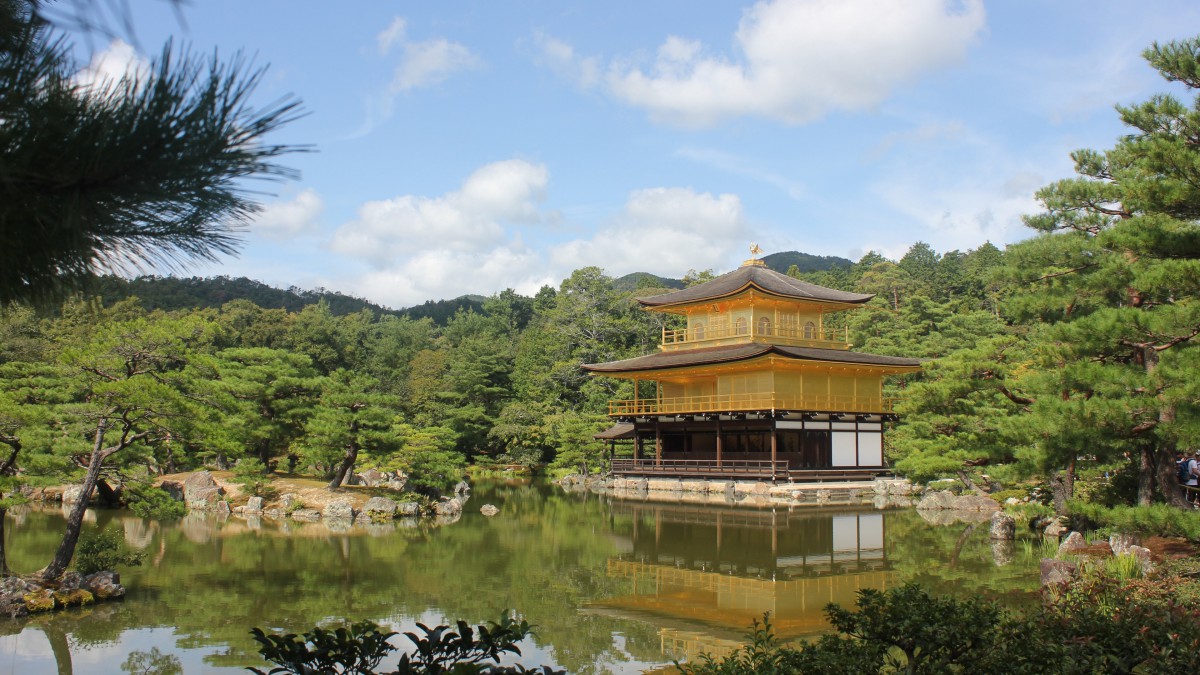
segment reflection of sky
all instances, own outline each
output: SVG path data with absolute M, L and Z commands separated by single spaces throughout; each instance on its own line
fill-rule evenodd
M 101 645 L 91 644 L 84 647 L 71 643 L 71 655 L 74 672 L 95 675 L 120 674 L 122 665 L 132 651 L 149 651 L 156 647 L 163 653 L 176 656 L 185 674 L 248 672 L 243 667 L 220 667 L 204 662 L 207 657 L 221 653 L 222 648 L 211 646 L 185 649 L 171 648 L 175 643 L 174 629 L 170 627 L 125 630 L 116 642 Z M 0 675 L 30 675 L 55 672 L 55 656 L 44 632 L 28 625 L 25 630 L 15 635 L 0 636 Z M 625 637 L 617 632 L 613 637 L 613 652 L 623 658 L 619 662 L 606 659 L 595 664 L 597 673 L 610 673 L 614 675 L 633 675 L 662 664 L 639 661 L 625 649 Z M 519 644 L 522 654 L 520 661 L 526 665 L 548 665 L 559 668 L 552 648 L 543 647 L 528 639 Z M 411 631 L 418 633 L 417 622 L 432 627 L 451 620 L 433 611 L 411 619 L 398 621 L 380 621 L 381 625 L 400 633 Z M 399 634 L 390 642 L 399 648 L 392 659 L 385 660 L 381 665 L 384 669 L 394 668 L 402 651 L 412 645 L 407 638 Z M 510 657 L 500 661 L 506 665 L 516 664 L 518 658 Z

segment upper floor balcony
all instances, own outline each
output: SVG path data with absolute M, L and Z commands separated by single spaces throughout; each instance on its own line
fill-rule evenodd
M 661 348 L 665 351 L 715 346 L 745 342 L 763 342 L 781 345 L 846 350 L 850 348 L 848 329 L 820 329 L 810 322 L 802 326 L 775 325 L 767 318 L 755 322 L 739 319 L 729 324 L 713 325 L 673 330 L 663 329 Z
M 826 394 L 812 394 L 796 395 L 773 392 L 740 393 L 679 397 L 669 397 L 634 400 L 614 400 L 609 402 L 609 415 L 615 417 L 632 417 L 666 415 L 687 415 L 713 413 L 774 411 L 805 411 L 889 414 L 894 412 L 895 399 L 882 397 Z

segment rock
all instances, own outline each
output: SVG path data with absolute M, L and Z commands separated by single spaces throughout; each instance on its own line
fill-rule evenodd
M 231 513 L 231 509 L 228 501 L 223 500 L 216 502 L 215 510 L 218 512 L 216 513 L 227 515 Z
M 309 508 L 302 508 L 291 512 L 290 517 L 294 520 L 306 522 L 315 522 L 320 520 L 321 516 L 321 512 L 315 509 Z
M 954 499 L 952 508 L 956 510 L 987 512 L 992 512 L 1000 510 L 1000 504 L 989 497 L 978 495 L 962 495 Z
M 303 502 L 299 495 L 295 493 L 284 493 L 279 499 L 278 508 L 286 513 L 293 511 L 302 506 Z
M 58 605 L 53 593 L 50 589 L 41 588 L 23 595 L 23 599 L 26 610 L 31 613 L 49 611 L 55 609 Z
M 436 515 L 446 517 L 460 515 L 462 511 L 462 504 L 458 501 L 454 499 L 446 499 L 436 504 L 434 510 Z
M 1087 548 L 1087 543 L 1082 534 L 1078 532 L 1072 531 L 1067 536 L 1061 543 L 1058 549 L 1058 555 L 1060 556 L 1082 550 Z
M 1074 562 L 1061 560 L 1044 558 L 1040 562 L 1040 576 L 1041 586 L 1063 585 L 1070 582 L 1078 569 L 1078 565 Z
M 1068 531 L 1065 518 L 1061 517 L 1052 520 L 1044 529 L 1043 534 L 1044 538 L 1051 538 L 1056 540 L 1061 539 L 1064 534 Z
M 467 494 L 471 491 L 470 485 L 464 480 L 456 484 L 453 491 L 455 496 L 461 496 Z
M 1008 497 L 1003 504 L 1008 505 L 1015 505 L 1021 503 L 1021 500 L 1015 497 Z
M 1132 544 L 1126 547 L 1126 554 L 1135 556 L 1139 561 L 1143 575 L 1149 574 L 1155 569 L 1155 565 L 1152 559 L 1150 550 L 1137 544 Z
M 258 496 L 250 496 L 243 512 L 246 514 L 261 514 L 263 510 L 263 498 Z
M 189 476 L 183 483 L 183 491 L 184 501 L 189 503 L 195 501 L 213 501 L 210 496 L 215 488 L 217 496 L 223 494 L 223 490 L 218 486 L 210 471 L 199 471 Z
M 921 499 L 917 506 L 917 510 L 943 510 L 954 509 L 953 505 L 955 497 L 949 490 L 942 490 L 928 493 Z
M 407 482 L 407 476 L 398 475 L 388 477 L 386 488 L 398 492 L 405 489 Z
M 103 600 L 122 598 L 127 591 L 120 583 L 120 577 L 118 573 L 113 571 L 100 571 L 87 576 L 83 580 L 82 587 L 92 593 L 96 599 Z
M 499 509 L 495 506 L 491 504 L 485 504 L 480 508 L 480 512 L 485 516 L 489 517 L 494 516 L 499 513 Z
M 58 585 L 58 589 L 64 591 L 72 591 L 81 588 L 83 584 L 84 578 L 79 572 L 72 570 L 63 574 Z
M 176 481 L 163 481 L 159 486 L 159 488 L 166 492 L 173 500 L 182 502 L 185 501 L 184 496 L 184 484 Z
M 73 504 L 79 501 L 83 498 L 83 493 L 82 486 L 70 485 L 62 492 L 62 504 Z
M 381 497 L 373 497 L 364 504 L 363 512 L 367 514 L 381 514 L 389 518 L 394 517 L 397 511 L 398 505 L 394 500 Z
M 356 475 L 363 485 L 370 487 L 375 487 L 387 481 L 388 475 L 373 468 Z
M 992 540 L 999 540 L 1010 541 L 1015 538 L 1015 522 L 1014 518 L 1002 512 L 998 511 L 992 514 L 989 535 Z
M 415 517 L 420 515 L 420 505 L 416 502 L 402 502 L 397 505 L 397 515 L 401 517 Z
M 93 594 L 86 590 L 77 588 L 73 590 L 64 590 L 60 589 L 53 592 L 53 596 L 57 605 L 61 607 L 75 607 L 93 604 L 95 602 L 95 598 Z
M 354 516 L 354 510 L 351 502 L 344 500 L 340 500 L 331 503 L 326 506 L 322 513 L 322 517 L 328 520 L 351 521 Z
M 1135 535 L 1129 534 L 1115 533 L 1110 535 L 1109 540 L 1110 547 L 1114 555 L 1119 555 L 1127 553 L 1131 547 L 1139 544 L 1139 540 Z

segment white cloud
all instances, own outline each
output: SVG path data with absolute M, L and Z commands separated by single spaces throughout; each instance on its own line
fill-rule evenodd
M 876 186 L 875 191 L 891 208 L 915 222 L 924 229 L 910 235 L 911 240 L 924 239 L 937 251 L 974 249 L 988 240 L 999 246 L 1019 240 L 1030 233 L 1020 220 L 1023 215 L 1038 212 L 1039 206 L 1032 193 L 1047 181 L 1041 174 L 1026 170 L 1014 170 L 1006 175 L 982 174 L 953 178 L 920 177 L 917 172 L 904 176 L 891 176 L 886 182 Z
M 534 34 L 534 41 L 540 51 L 540 62 L 548 66 L 560 76 L 585 89 L 591 88 L 601 81 L 601 68 L 600 59 L 593 57 L 581 57 L 576 54 L 572 46 L 561 40 L 539 32 Z
M 537 223 L 554 217 L 539 210 L 538 204 L 544 197 L 549 174 L 544 166 L 514 159 L 485 165 L 468 177 L 460 190 L 437 197 L 405 195 L 386 200 L 368 202 L 359 209 L 358 219 L 337 229 L 331 244 L 333 249 L 366 260 L 379 269 L 389 269 L 406 262 L 421 249 L 469 253 L 484 251 L 498 245 L 505 239 L 505 223 Z
M 298 235 L 311 234 L 319 229 L 319 219 L 324 210 L 323 201 L 314 189 L 308 188 L 289 201 L 277 202 L 265 205 L 254 219 L 253 227 L 254 231 L 272 239 L 279 240 L 289 239 Z
M 403 40 L 407 25 L 406 21 L 403 17 L 397 16 L 387 28 L 381 31 L 376 37 L 378 55 L 382 56 L 387 54 L 395 44 Z
M 84 88 L 101 88 L 107 85 L 114 84 L 126 78 L 141 82 L 150 75 L 150 62 L 136 52 L 134 48 L 120 39 L 114 39 L 105 49 L 93 54 L 88 66 L 77 72 L 74 76 L 75 83 Z
M 646 109 L 656 119 L 688 126 L 706 126 L 730 117 L 754 115 L 796 124 L 814 121 L 832 110 L 866 110 L 880 103 L 897 87 L 924 74 L 957 63 L 985 27 L 983 0 L 775 0 L 759 2 L 745 11 L 733 38 L 734 54 L 710 53 L 701 42 L 678 36 L 667 37 L 649 66 L 620 60 L 612 62 L 605 81 L 610 94 L 631 105 Z M 543 52 L 559 72 L 569 72 L 572 63 L 581 68 L 582 60 L 563 42 L 546 38 L 542 40 Z
M 404 47 L 404 58 L 396 69 L 390 88 L 393 93 L 397 93 L 442 82 L 455 73 L 476 68 L 482 64 L 481 60 L 465 46 L 440 38 L 427 41 L 406 43 Z
M 743 217 L 741 201 L 736 195 L 699 193 L 687 188 L 652 188 L 632 192 L 622 212 L 609 227 L 603 228 L 592 238 L 568 242 L 554 247 L 550 255 L 554 268 L 568 271 L 589 265 L 597 265 L 618 276 L 637 271 L 647 271 L 662 275 L 680 277 L 690 269 L 725 268 L 732 253 L 748 245 L 750 234 Z

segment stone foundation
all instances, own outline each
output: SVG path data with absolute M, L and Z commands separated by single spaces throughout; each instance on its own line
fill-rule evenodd
M 768 482 L 666 478 L 615 478 L 583 477 L 572 475 L 559 481 L 563 489 L 573 491 L 586 490 L 626 500 L 723 505 L 776 506 L 872 505 L 877 508 L 913 505 L 912 497 L 917 491 L 907 479 L 882 478 L 871 481 L 814 483 L 782 483 L 772 484 Z

